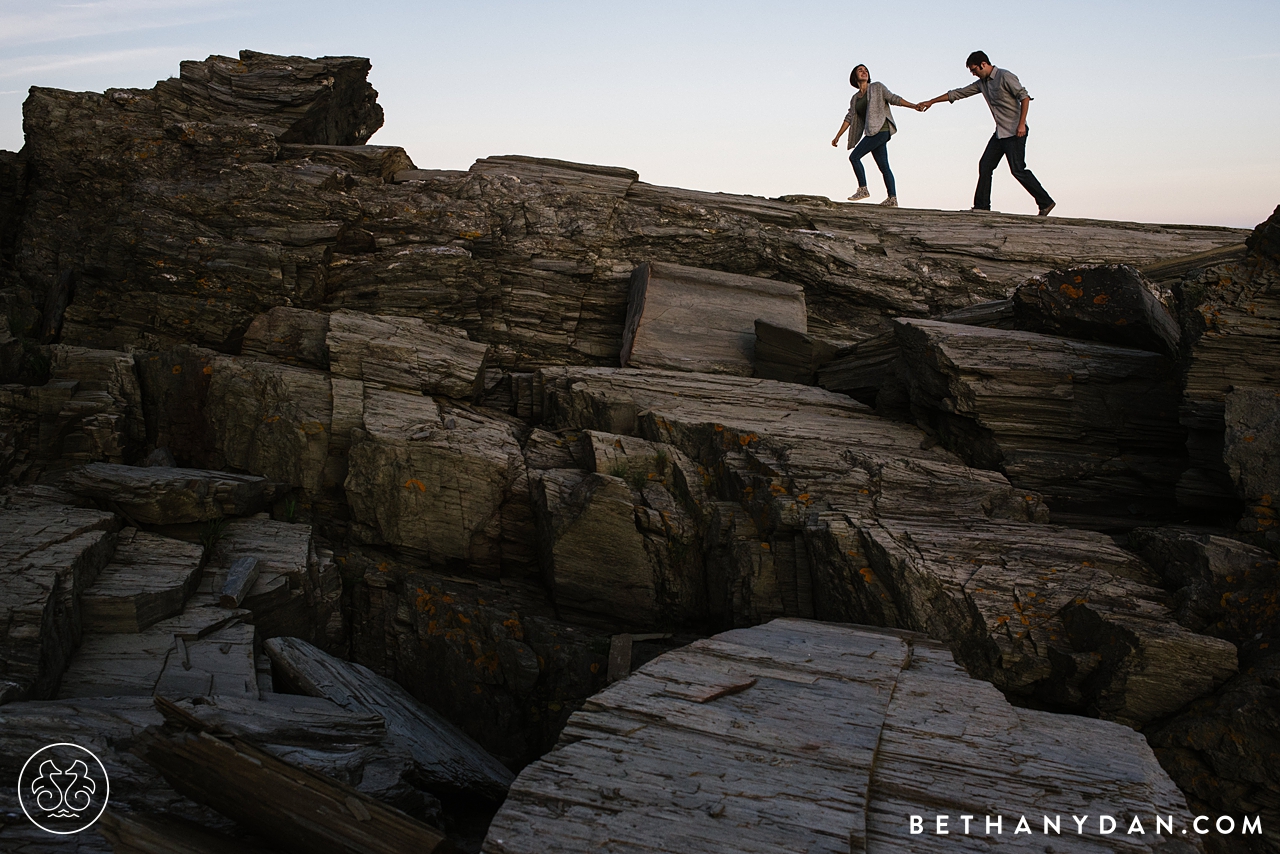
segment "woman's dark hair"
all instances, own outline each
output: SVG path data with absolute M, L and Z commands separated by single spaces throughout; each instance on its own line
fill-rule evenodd
M 863 64 L 858 64 L 852 70 L 850 76 L 850 85 L 857 87 L 858 83 L 856 73 L 859 67 L 860 68 L 867 70 L 868 78 L 870 78 L 869 68 Z
M 987 55 L 982 51 L 973 51 L 966 60 L 966 67 L 975 66 L 980 66 L 984 63 L 990 65 L 990 61 Z

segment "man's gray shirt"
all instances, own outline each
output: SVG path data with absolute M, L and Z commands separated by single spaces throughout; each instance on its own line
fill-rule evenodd
M 985 97 L 996 124 L 998 137 L 1002 139 L 1015 136 L 1021 115 L 1021 104 L 1023 100 L 1030 97 L 1014 73 L 995 67 L 986 79 L 981 78 L 965 87 L 948 91 L 946 95 L 948 101 L 953 103 L 957 100 L 981 93 Z

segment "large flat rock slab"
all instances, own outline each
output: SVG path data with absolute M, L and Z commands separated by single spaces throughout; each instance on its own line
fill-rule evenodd
M 779 619 L 763 626 L 724 633 L 661 656 L 593 698 L 571 718 L 556 749 L 522 771 L 491 827 L 482 849 L 489 854 L 525 852 L 679 852 L 903 852 L 923 850 L 909 828 L 909 815 L 990 813 L 994 803 L 1007 815 L 1036 817 L 1099 802 L 1121 811 L 1174 815 L 1182 827 L 1192 820 L 1184 801 L 1138 733 L 1111 723 L 1076 719 L 1062 725 L 1054 715 L 1012 708 L 991 685 L 967 677 L 944 650 L 917 635 Z M 1092 835 L 1094 850 L 1159 850 L 1159 842 Z M 1072 782 L 1064 804 L 1040 783 L 1050 770 Z
M 620 360 L 623 367 L 644 367 L 751 376 L 754 366 L 755 324 L 758 319 L 802 333 L 808 331 L 803 287 L 789 283 L 665 263 L 645 262 L 633 272 Z
M 249 515 L 262 509 L 276 493 L 276 485 L 263 477 L 219 471 L 158 466 L 143 467 L 104 463 L 82 466 L 63 478 L 62 487 L 72 494 L 114 502 L 131 518 L 142 524 L 159 525 L 204 521 L 228 515 Z

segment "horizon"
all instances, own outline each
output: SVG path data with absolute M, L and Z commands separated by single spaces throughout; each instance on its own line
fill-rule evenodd
M 99 93 L 109 88 L 147 88 L 178 73 L 178 62 L 248 49 L 279 55 L 365 55 L 387 120 L 369 144 L 402 146 L 420 169 L 465 169 L 482 157 L 511 154 L 632 168 L 648 183 L 754 196 L 819 195 L 842 201 L 856 187 L 845 148 L 829 146 L 850 101 L 849 67 L 865 62 L 874 77 L 907 100 L 922 101 L 972 81 L 962 61 L 973 48 L 987 51 L 995 65 L 1016 72 L 1033 97 L 1026 162 L 1058 203 L 1053 216 L 1253 228 L 1280 204 L 1280 165 L 1266 140 L 1280 138 L 1280 111 L 1263 109 L 1280 83 L 1280 58 L 1269 39 L 1280 26 L 1280 6 L 1230 1 L 1206 11 L 1186 2 L 1118 7 L 1097 2 L 1030 9 L 1015 25 L 971 21 L 939 2 L 917 2 L 861 15 L 831 2 L 808 2 L 779 10 L 763 3 L 654 4 L 643 9 L 569 1 L 527 5 L 491 1 L 468 6 L 381 4 L 350 21 L 336 4 L 213 2 L 206 0 L 118 0 L 51 6 L 20 0 L 0 15 L 0 149 L 21 148 L 21 106 L 30 85 Z M 977 160 L 994 126 L 985 102 L 976 97 L 919 113 L 899 107 L 889 152 L 902 207 L 965 211 L 971 205 Z M 992 207 L 1005 213 L 1034 214 L 1036 205 L 1002 165 L 996 171 Z M 869 157 L 864 160 L 873 204 L 885 196 L 881 176 Z

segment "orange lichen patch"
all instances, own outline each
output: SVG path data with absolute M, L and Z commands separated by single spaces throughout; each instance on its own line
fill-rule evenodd
M 473 240 L 480 238 L 483 233 L 476 231 L 464 231 L 459 233 L 459 235 L 462 239 Z
M 380 572 L 387 572 L 389 569 L 389 564 L 384 561 L 377 564 L 376 568 Z M 345 558 L 341 558 L 342 561 L 345 562 Z
M 770 484 L 770 490 L 771 494 L 776 495 L 784 494 L 786 492 L 786 488 L 779 484 Z
M 715 424 L 713 429 L 717 432 L 721 432 L 725 429 L 723 425 L 719 424 Z
M 1106 294 L 1099 294 L 1091 301 L 1097 305 L 1105 305 L 1109 300 L 1109 296 Z
M 858 570 L 859 573 L 867 583 L 872 583 L 875 579 L 875 575 L 870 567 L 863 567 Z
M 486 670 L 490 673 L 496 673 L 499 667 L 499 660 L 496 653 L 487 653 L 480 656 L 474 661 L 477 668 Z
M 761 543 L 761 546 L 762 550 L 769 551 L 771 546 L 767 543 Z
M 1060 291 L 1073 299 L 1077 299 L 1083 295 L 1083 290 L 1078 288 L 1073 287 L 1067 283 L 1063 283 L 1059 288 Z
M 473 693 L 478 695 L 484 693 L 480 685 L 477 684 L 473 686 Z
M 472 621 L 469 618 L 462 614 L 456 614 L 458 621 L 464 625 L 470 625 Z
M 319 422 L 312 421 L 310 422 L 304 422 L 301 426 L 301 430 L 304 434 L 311 435 L 324 432 L 324 426 Z
M 403 485 L 406 489 L 416 487 L 421 492 L 425 493 L 426 489 L 425 485 L 419 480 L 410 478 Z
M 859 493 L 864 495 L 869 494 L 870 490 L 865 488 L 859 490 Z
M 172 372 L 174 375 L 178 375 L 182 373 L 182 365 L 174 365 L 172 368 Z
M 1026 615 L 1022 615 L 1020 618 L 1022 625 L 1029 625 L 1030 621 Z
M 1127 319 L 1123 318 L 1118 318 L 1114 321 L 1116 325 L 1121 326 L 1127 325 Z
M 277 422 L 281 420 L 281 416 L 277 415 L 271 415 L 273 416 L 268 416 L 263 419 L 265 423 L 273 423 Z
M 1074 278 L 1074 282 L 1078 284 L 1082 283 L 1083 280 L 1081 275 L 1076 275 Z
M 808 503 L 810 502 L 810 497 L 808 493 L 802 493 L 796 496 L 796 500 L 801 502 Z
M 1243 442 L 1250 443 L 1256 441 L 1256 437 L 1251 435 L 1243 437 Z
M 758 436 L 752 432 L 748 434 L 744 434 L 738 438 L 739 444 L 745 447 L 751 443 L 758 440 Z
M 214 372 L 212 366 L 205 366 L 203 369 L 203 373 L 206 375 L 210 375 Z
M 1008 616 L 1000 616 L 996 618 L 996 623 L 999 625 L 1004 625 L 1009 621 L 1010 617 Z
M 1086 604 L 1088 600 L 1086 597 L 1081 597 L 1074 600 L 1075 604 L 1080 605 Z
M 598 674 L 600 667 L 599 663 L 592 663 L 589 669 L 592 674 Z

